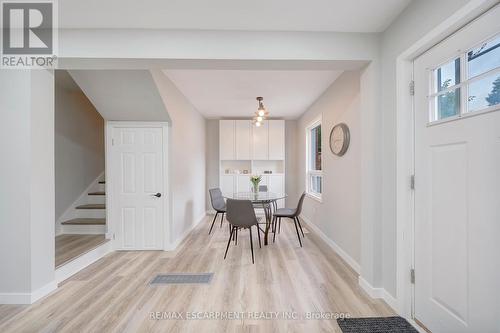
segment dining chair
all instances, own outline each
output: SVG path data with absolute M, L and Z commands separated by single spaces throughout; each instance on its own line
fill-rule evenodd
M 303 192 L 299 200 L 298 204 L 296 208 L 280 208 L 275 211 L 273 215 L 274 232 L 273 239 L 273 243 L 275 240 L 277 230 L 280 231 L 281 225 L 281 218 L 289 218 L 293 220 L 297 234 L 300 246 L 302 246 L 301 238 L 298 229 L 299 226 L 303 237 L 305 237 L 300 221 L 299 216 L 302 210 L 303 202 L 306 194 L 307 193 Z
M 238 233 L 238 229 L 249 229 L 250 240 L 252 259 L 252 263 L 254 264 L 253 240 L 252 237 L 252 227 L 255 226 L 257 227 L 258 238 L 259 242 L 259 248 L 261 248 L 260 230 L 258 226 L 258 221 L 255 214 L 254 208 L 250 200 L 238 200 L 228 199 L 226 205 L 227 203 L 227 215 L 226 217 L 231 226 L 231 229 L 224 257 L 226 259 L 227 254 L 230 243 L 234 233 Z
M 219 213 L 222 213 L 220 226 L 222 226 L 224 215 L 226 212 L 226 204 L 225 202 L 221 191 L 220 188 L 212 188 L 214 189 L 209 189 L 209 193 L 211 201 L 212 208 L 216 211 L 209 233 L 210 234 L 213 228 L 215 222 Z
M 266 185 L 259 185 L 259 192 L 268 192 L 268 186 Z

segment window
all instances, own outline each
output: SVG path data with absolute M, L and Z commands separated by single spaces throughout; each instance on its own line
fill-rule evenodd
M 320 200 L 322 191 L 322 160 L 321 119 L 318 119 L 306 128 L 306 145 L 307 149 L 306 156 L 306 191 L 308 195 Z
M 500 108 L 500 34 L 484 42 L 463 53 L 458 57 L 440 66 L 432 71 L 432 81 L 433 85 L 430 97 L 430 122 L 457 118 L 468 114 L 496 110 Z

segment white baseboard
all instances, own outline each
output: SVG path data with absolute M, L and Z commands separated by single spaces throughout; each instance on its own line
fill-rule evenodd
M 61 225 L 60 228 L 60 233 L 58 234 L 89 234 L 91 235 L 106 234 L 106 225 Z
M 197 219 L 195 223 L 193 224 L 187 229 L 184 232 L 177 240 L 165 246 L 164 250 L 167 251 L 174 251 L 185 239 L 194 228 L 206 218 L 207 214 L 207 212 L 205 212 L 201 217 Z
M 300 217 L 305 223 L 307 227 L 315 233 L 328 245 L 357 273 L 360 274 L 360 264 L 349 255 L 337 244 L 332 240 L 325 235 L 319 228 L 306 218 L 301 215 Z
M 112 252 L 112 248 L 111 241 L 109 241 L 96 248 L 80 256 L 58 268 L 55 271 L 55 281 L 57 284 L 65 280 L 96 261 L 100 259 L 111 252 Z
M 32 304 L 44 297 L 48 295 L 52 292 L 57 289 L 57 284 L 54 280 L 44 286 L 30 293 L 0 293 L 0 304 Z
M 308 228 L 313 231 L 328 245 L 347 263 L 348 263 L 355 272 L 359 274 L 361 273 L 361 268 L 359 264 L 350 256 L 337 244 L 332 240 L 325 235 L 318 227 L 302 216 L 300 217 L 305 223 Z M 398 308 L 399 308 L 397 300 L 391 295 L 383 288 L 376 288 L 370 285 L 363 277 L 359 276 L 358 278 L 358 282 L 360 286 L 371 298 L 376 299 L 382 299 L 397 313 L 399 313 Z
M 358 282 L 360 286 L 371 298 L 376 299 L 381 299 L 385 301 L 396 313 L 399 313 L 398 304 L 397 300 L 391 295 L 383 288 L 378 288 L 374 287 L 362 277 L 359 275 Z

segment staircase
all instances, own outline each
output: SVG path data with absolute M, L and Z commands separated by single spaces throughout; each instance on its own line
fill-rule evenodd
M 106 208 L 105 203 L 106 199 L 105 186 L 105 180 L 96 180 L 87 190 L 63 215 L 60 220 L 60 227 L 59 234 L 106 234 Z

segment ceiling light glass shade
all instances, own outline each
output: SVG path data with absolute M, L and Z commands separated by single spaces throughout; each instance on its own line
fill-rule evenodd
M 262 122 L 263 121 L 263 117 L 261 116 L 259 116 L 255 119 L 257 119 L 257 122 Z
M 263 117 L 265 114 L 266 113 L 264 109 L 259 109 L 257 114 L 259 115 L 257 116 Z
M 256 127 L 260 127 L 261 126 L 261 122 L 256 122 L 255 125 Z

